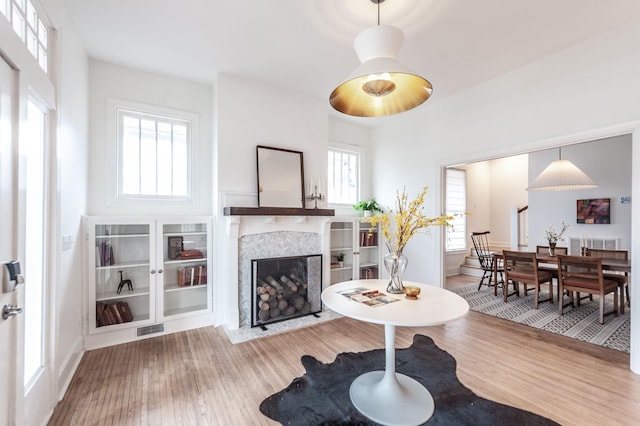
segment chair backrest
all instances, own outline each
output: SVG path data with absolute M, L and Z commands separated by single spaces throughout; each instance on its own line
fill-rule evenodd
M 578 286 L 583 283 L 585 288 L 593 288 L 595 284 L 602 293 L 604 287 L 603 278 L 602 259 L 595 257 L 579 256 L 557 255 L 559 274 L 559 280 L 562 280 L 563 285 L 567 284 L 573 287 Z
M 538 261 L 537 262 L 536 252 L 513 251 L 505 250 L 503 252 L 503 256 L 506 270 L 521 269 L 531 269 L 532 274 L 537 267 Z
M 587 252 L 587 256 L 594 257 L 610 259 L 628 260 L 628 250 L 620 250 L 598 249 L 589 249 Z
M 485 231 L 483 232 L 472 232 L 470 236 L 474 246 L 475 251 L 481 265 L 484 270 L 491 270 L 493 267 L 493 257 L 494 253 L 490 250 L 489 243 L 489 239 L 490 231 Z
M 542 246 L 538 245 L 537 247 L 536 245 L 536 253 L 541 254 L 548 254 L 549 252 L 549 246 Z M 559 254 L 564 255 L 568 254 L 568 248 L 566 247 L 556 247 L 554 251 L 557 256 Z

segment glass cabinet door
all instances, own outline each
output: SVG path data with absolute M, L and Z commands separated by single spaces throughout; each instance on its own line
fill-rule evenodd
M 358 246 L 359 244 L 359 279 L 375 279 L 379 278 L 379 238 L 378 227 L 362 221 L 359 225 Z
M 354 236 L 354 222 L 335 222 L 331 223 L 330 233 L 330 245 L 331 265 L 330 284 L 334 284 L 340 282 L 353 279 L 354 247 L 353 248 Z
M 95 278 L 96 328 L 109 327 L 136 321 L 153 320 L 153 305 L 150 279 L 151 259 L 151 229 L 150 224 L 94 224 L 95 238 Z
M 162 224 L 163 270 L 162 276 L 163 284 L 163 315 L 166 317 L 208 309 L 210 273 L 209 268 L 209 231 L 207 223 L 184 223 L 180 224 Z

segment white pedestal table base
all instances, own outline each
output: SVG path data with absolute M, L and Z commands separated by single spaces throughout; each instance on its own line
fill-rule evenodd
M 435 406 L 433 398 L 429 392 L 421 383 L 410 377 L 395 372 L 395 325 L 385 325 L 385 371 L 376 371 L 365 373 L 355 379 L 350 388 L 350 398 L 356 409 L 375 422 L 385 425 L 418 425 L 427 421 L 434 414 Z

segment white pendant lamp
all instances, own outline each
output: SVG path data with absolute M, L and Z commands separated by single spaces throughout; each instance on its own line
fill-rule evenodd
M 361 63 L 330 95 L 330 103 L 333 108 L 347 115 L 365 117 L 378 117 L 400 113 L 411 109 L 423 103 L 431 96 L 432 88 L 430 82 L 418 75 L 396 59 L 404 38 L 403 32 L 398 28 L 387 25 L 379 25 L 379 5 L 385 0 L 370 0 L 378 5 L 378 26 L 365 29 L 354 39 L 354 48 Z
M 554 161 L 545 168 L 531 183 L 526 189 L 528 191 L 557 191 L 598 188 L 598 184 L 570 161 L 561 159 L 561 150 L 559 147 L 559 159 Z

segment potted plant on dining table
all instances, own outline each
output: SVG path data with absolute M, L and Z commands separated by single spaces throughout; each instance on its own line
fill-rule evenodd
M 555 249 L 558 241 L 564 241 L 562 236 L 563 234 L 569 226 L 563 218 L 560 223 L 561 223 L 561 229 L 558 233 L 553 224 L 550 224 L 545 230 L 545 235 L 548 242 L 548 251 L 550 256 L 555 256 Z

